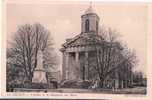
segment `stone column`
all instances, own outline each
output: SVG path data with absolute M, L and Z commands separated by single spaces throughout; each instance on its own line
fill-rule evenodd
M 79 80 L 80 78 L 80 67 L 79 56 L 79 52 L 75 52 L 75 56 L 76 68 L 77 73 L 76 71 L 77 74 L 76 76 Z
M 129 81 L 131 81 L 130 85 L 133 86 L 133 73 L 131 71 L 131 80 Z
M 119 87 L 119 83 L 118 79 L 115 79 L 115 89 L 118 89 Z
M 118 71 L 116 69 L 115 75 L 116 79 L 115 77 L 115 89 L 118 89 L 119 87 L 119 78 Z
M 130 71 L 130 86 L 133 86 L 133 73 L 134 72 Z
M 62 54 L 62 80 L 66 79 L 66 62 L 65 64 L 66 58 L 66 53 L 64 51 Z
M 123 80 L 121 80 L 121 88 L 124 88 L 123 84 Z
M 88 65 L 88 52 L 85 52 L 85 72 L 84 70 L 85 74 L 85 80 L 88 80 L 88 75 L 89 77 L 88 73 L 89 75 L 88 68 L 89 70 Z
M 69 77 L 69 53 L 67 51 L 66 56 L 66 57 L 65 61 L 66 59 L 65 64 L 65 69 L 66 69 L 65 73 L 66 75 L 65 76 L 67 80 Z

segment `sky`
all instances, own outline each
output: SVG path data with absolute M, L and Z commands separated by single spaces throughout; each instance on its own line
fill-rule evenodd
M 17 30 L 19 25 L 23 25 L 27 23 L 32 24 L 36 22 L 40 23 L 50 31 L 52 36 L 54 40 L 55 45 L 54 46 L 58 55 L 60 59 L 60 63 L 59 66 L 61 69 L 62 59 L 62 55 L 60 51 L 61 45 L 65 42 L 66 38 L 70 38 L 76 36 L 76 35 L 81 33 L 81 16 L 90 5 L 90 3 L 88 2 L 59 2 L 61 3 L 54 2 L 50 2 L 48 3 L 34 3 L 29 3 L 25 4 L 21 3 L 22 4 L 16 3 L 8 3 L 6 8 L 7 20 L 7 41 L 11 41 L 12 37 Z M 111 3 L 93 2 L 92 5 L 93 8 L 100 18 L 100 26 L 110 27 L 115 30 L 117 30 L 122 37 L 121 38 L 127 45 L 128 43 L 128 47 L 132 49 L 135 49 L 138 60 L 139 58 L 139 63 L 135 70 L 139 70 L 142 71 L 146 76 L 146 65 L 147 67 L 146 60 L 146 45 L 147 23 L 147 7 L 145 4 L 137 3 Z

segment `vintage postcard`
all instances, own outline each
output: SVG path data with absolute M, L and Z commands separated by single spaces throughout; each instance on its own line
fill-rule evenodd
M 64 98 L 77 99 L 104 99 L 109 100 L 114 99 L 118 100 L 125 99 L 135 99 L 137 100 L 149 98 L 149 85 L 148 85 L 150 69 L 148 67 L 148 43 L 150 15 L 150 8 L 152 8 L 150 3 L 128 2 L 111 2 L 89 1 L 62 1 L 40 0 L 36 1 L 28 0 L 3 0 L 3 13 L 2 52 L 1 81 L 1 96 L 6 97 L 25 97 L 56 98 L 60 99 Z

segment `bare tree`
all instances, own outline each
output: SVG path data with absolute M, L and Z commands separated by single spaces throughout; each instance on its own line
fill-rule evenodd
M 33 72 L 37 65 L 37 56 L 38 50 L 42 50 L 44 53 L 44 57 L 45 61 L 44 63 L 45 65 L 49 65 L 51 66 L 57 63 L 56 60 L 56 55 L 54 55 L 54 51 L 52 45 L 53 47 L 53 40 L 51 36 L 50 37 L 50 32 L 46 29 L 40 24 L 38 23 L 36 23 L 32 25 L 28 24 L 26 24 L 22 26 L 20 26 L 15 34 L 12 42 L 11 43 L 11 48 L 8 48 L 7 57 L 7 68 L 14 66 L 16 69 L 17 65 L 20 69 L 22 69 L 25 76 L 25 79 L 29 81 L 30 82 L 32 81 L 33 73 Z
M 119 73 L 120 70 L 118 69 L 125 69 L 125 67 L 132 67 L 130 68 L 131 70 L 135 63 L 136 64 L 135 60 L 136 58 L 135 53 L 131 52 L 128 48 L 124 48 L 120 40 L 118 40 L 119 35 L 117 35 L 117 32 L 110 29 L 106 30 L 99 31 L 101 32 L 100 35 L 92 35 L 90 39 L 89 37 L 89 40 L 92 41 L 95 49 L 95 53 L 94 66 L 89 66 L 93 68 L 94 68 L 96 73 L 97 73 L 100 80 L 100 86 L 103 87 L 103 84 L 106 78 L 113 73 Z M 101 37 L 103 39 L 101 40 L 97 39 L 97 37 Z

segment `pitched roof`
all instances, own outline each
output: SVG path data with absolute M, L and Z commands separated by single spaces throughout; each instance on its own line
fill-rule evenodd
M 78 35 L 73 38 L 67 39 L 67 41 L 63 44 L 61 49 L 60 50 L 60 51 L 64 51 L 66 48 L 71 47 L 81 46 L 94 45 L 98 45 L 107 44 L 105 45 L 103 46 L 108 46 L 106 47 L 111 46 L 112 46 L 117 48 L 121 50 L 123 49 L 121 45 L 118 43 L 117 42 L 111 43 L 103 39 L 102 36 L 96 34 L 90 33 L 83 33 L 82 35 L 82 33 Z
M 100 36 L 95 34 L 89 33 L 82 33 L 84 34 L 80 34 L 78 35 L 73 38 L 69 39 L 62 45 L 64 48 L 68 47 L 81 46 L 86 45 L 90 45 L 95 43 L 98 44 L 96 43 L 101 43 L 103 40 L 104 39 Z

